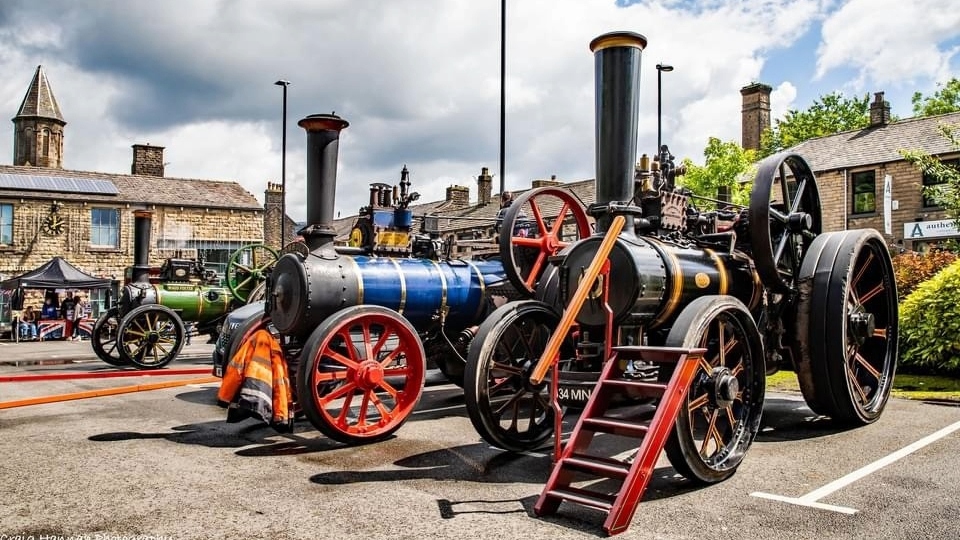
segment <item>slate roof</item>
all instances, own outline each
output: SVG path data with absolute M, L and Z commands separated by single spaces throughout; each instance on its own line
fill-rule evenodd
M 65 122 L 57 102 L 45 74 L 42 69 L 42 66 L 38 66 L 33 79 L 22 102 L 15 119 L 22 117 L 39 117 L 57 120 L 64 124 Z
M 174 206 L 235 209 L 248 210 L 264 210 L 255 197 L 237 182 L 103 173 L 39 167 L 0 165 L 0 173 L 11 174 L 104 180 L 114 183 L 120 193 L 116 195 L 30 190 L 0 188 L 0 198 L 41 199 L 113 204 L 121 203 Z
M 885 125 L 831 135 L 805 141 L 789 149 L 802 155 L 809 163 L 814 172 L 826 171 L 899 161 L 904 158 L 897 152 L 902 149 L 921 150 L 933 156 L 958 152 L 938 130 L 939 124 L 960 124 L 960 111 L 941 115 L 906 119 Z

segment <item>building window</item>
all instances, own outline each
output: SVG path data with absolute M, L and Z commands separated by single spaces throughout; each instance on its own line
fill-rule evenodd
M 937 202 L 935 194 L 927 192 L 929 191 L 924 189 L 922 196 L 922 204 L 924 208 L 939 207 L 942 205 Z M 940 185 L 946 183 L 946 179 L 934 177 L 926 172 L 924 172 L 922 181 L 924 188 Z M 960 159 L 956 159 L 954 160 L 941 160 L 942 164 L 952 167 L 956 169 L 960 169 Z
M 101 208 L 95 208 L 91 210 L 91 237 L 90 241 L 91 245 L 101 247 L 111 247 L 115 248 L 119 247 L 119 228 L 118 224 L 119 220 L 119 211 L 115 209 Z
M 0 245 L 11 245 L 13 237 L 13 204 L 0 204 Z
M 97 319 L 109 309 L 110 289 L 91 289 L 89 292 L 89 301 L 91 305 L 91 318 Z
M 874 170 L 854 173 L 851 175 L 852 183 L 853 205 L 852 214 L 876 213 L 876 183 Z

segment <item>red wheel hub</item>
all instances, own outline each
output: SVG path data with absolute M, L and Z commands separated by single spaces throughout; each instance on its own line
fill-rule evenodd
M 551 254 L 556 253 L 561 248 L 560 243 L 556 236 L 550 233 L 544 240 L 544 251 L 545 251 Z
M 379 386 L 384 379 L 384 369 L 378 362 L 371 360 L 366 360 L 361 363 L 354 374 L 354 379 L 358 387 L 364 390 L 372 390 Z

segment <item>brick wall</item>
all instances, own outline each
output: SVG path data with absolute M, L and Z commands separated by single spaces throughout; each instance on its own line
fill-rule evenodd
M 760 149 L 760 137 L 763 131 L 770 127 L 770 94 L 773 88 L 765 84 L 755 83 L 741 89 L 742 101 L 742 142 L 741 146 L 745 149 Z
M 892 181 L 892 200 L 897 202 L 898 208 L 891 211 L 892 223 L 892 234 L 886 237 L 891 246 L 903 239 L 903 227 L 905 222 L 937 220 L 946 218 L 945 212 L 936 208 L 924 208 L 921 191 L 922 181 L 921 173 L 911 164 L 904 160 L 875 166 L 853 168 L 846 171 L 847 179 L 845 183 L 843 171 L 832 171 L 816 173 L 823 214 L 824 231 L 834 231 L 846 229 L 873 228 L 884 234 L 883 209 L 883 196 L 884 176 L 890 174 Z M 874 170 L 876 211 L 868 214 L 852 215 L 853 205 L 850 178 L 852 173 Z
M 481 172 L 477 179 L 478 187 L 478 206 L 485 206 L 491 203 L 492 199 L 492 184 L 493 178 L 489 173 L 489 169 L 486 167 L 482 167 Z
M 278 250 L 282 248 L 284 244 L 281 240 L 282 196 L 282 188 L 281 184 L 275 183 L 268 183 L 264 195 L 263 233 L 264 243 L 271 248 Z
M 164 176 L 163 147 L 136 144 L 132 145 L 133 151 L 133 160 L 131 168 L 131 174 L 149 176 L 156 176 L 160 177 Z
M 125 268 L 133 262 L 133 209 L 127 205 L 116 207 L 119 211 L 119 248 L 91 246 L 91 208 L 110 208 L 109 206 L 76 202 L 64 202 L 58 213 L 66 222 L 60 235 L 50 235 L 43 232 L 41 226 L 51 209 L 51 200 L 0 199 L 0 203 L 12 204 L 14 208 L 13 245 L 0 246 L 0 273 L 5 279 L 35 269 L 55 256 L 61 256 L 80 269 L 97 277 L 123 276 Z M 170 253 L 157 250 L 158 240 L 165 240 L 172 244 L 189 240 L 260 242 L 263 237 L 263 212 L 256 210 L 238 210 L 179 207 L 151 207 L 152 213 L 150 264 L 158 267 Z
M 465 207 L 469 206 L 469 186 L 451 185 L 446 190 L 446 199 L 444 200 L 451 202 L 453 207 Z

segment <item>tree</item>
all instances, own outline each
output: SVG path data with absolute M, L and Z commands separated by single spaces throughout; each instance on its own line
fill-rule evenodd
M 805 111 L 789 110 L 783 120 L 777 120 L 774 127 L 761 135 L 760 157 L 764 157 L 796 145 L 806 140 L 846 131 L 864 128 L 869 125 L 869 95 L 865 94 L 862 98 L 846 98 L 840 93 L 834 92 L 814 101 L 813 105 Z
M 931 97 L 925 97 L 919 92 L 914 93 L 912 98 L 913 110 L 914 115 L 919 117 L 943 114 L 960 111 L 960 79 L 954 77 L 946 83 L 937 83 L 938 90 Z
M 934 180 L 933 185 L 927 185 L 923 187 L 924 195 L 931 198 L 939 205 L 943 207 L 948 216 L 960 227 L 960 170 L 952 165 L 944 163 L 938 158 L 919 150 L 900 150 L 900 154 L 909 162 L 916 166 L 923 175 Z M 941 124 L 938 129 L 942 136 L 946 138 L 954 149 L 960 150 L 960 124 Z
M 694 194 L 713 199 L 717 198 L 718 188 L 724 186 L 729 187 L 732 203 L 744 205 L 749 203 L 750 185 L 740 182 L 745 178 L 753 179 L 751 174 L 758 156 L 754 150 L 745 150 L 738 143 L 730 141 L 724 142 L 717 138 L 711 136 L 704 151 L 705 161 L 703 166 L 696 165 L 688 159 L 682 160 L 687 172 L 678 180 L 679 184 L 691 190 Z

